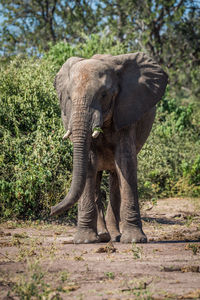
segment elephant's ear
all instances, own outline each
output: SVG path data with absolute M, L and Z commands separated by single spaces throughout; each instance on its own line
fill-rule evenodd
M 130 125 L 135 122 L 141 118 L 143 114 L 153 107 L 162 97 L 165 91 L 166 86 L 168 77 L 166 73 L 162 70 L 160 66 L 151 59 L 145 54 L 138 52 L 140 53 L 136 53 L 116 56 L 114 59 L 117 67 L 116 68 L 119 78 L 119 84 L 120 90 L 116 100 L 113 117 L 115 126 L 117 130 Z
M 73 65 L 82 60 L 83 60 L 83 58 L 77 57 L 71 57 L 65 62 L 57 74 L 54 81 L 54 86 L 57 92 L 58 97 L 60 102 L 60 105 L 62 113 L 64 116 L 65 120 L 65 124 L 69 125 L 68 124 L 69 122 L 69 118 L 71 110 L 71 104 L 69 100 L 69 95 L 68 88 L 70 76 L 70 71 Z

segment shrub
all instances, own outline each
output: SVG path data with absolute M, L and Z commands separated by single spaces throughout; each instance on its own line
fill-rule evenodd
M 127 45 L 119 42 L 120 41 L 115 41 L 112 35 L 103 35 L 93 34 L 89 37 L 85 36 L 85 42 L 72 46 L 64 42 L 60 42 L 50 48 L 50 50 L 44 55 L 44 59 L 50 60 L 55 65 L 58 70 L 67 59 L 72 56 L 76 56 L 80 57 L 89 58 L 96 54 L 110 54 L 115 55 L 122 54 L 127 52 Z
M 179 195 L 192 196 L 198 196 L 200 193 L 199 183 L 200 185 L 200 179 L 198 175 L 199 167 L 199 152 L 200 144 L 198 127 L 195 123 L 193 117 L 193 110 L 196 110 L 195 106 L 191 104 L 186 106 L 178 105 L 176 100 L 170 98 L 170 91 L 168 91 L 158 106 L 156 118 L 151 134 L 139 155 L 139 191 L 142 198 L 162 197 Z
M 43 215 L 48 212 L 49 207 L 56 201 L 60 200 L 69 184 L 67 181 L 71 178 L 72 160 L 72 145 L 68 142 L 62 142 L 62 138 L 64 131 L 61 123 L 59 106 L 54 89 L 52 84 L 55 72 L 54 67 L 45 60 L 24 59 L 17 58 L 5 67 L 1 67 L 0 87 L 1 103 L 1 110 L 0 115 L 1 125 L 0 130 L 1 148 L 0 153 L 1 169 L 0 186 L 1 208 L 0 212 L 1 216 L 9 217 L 10 215 L 18 217 L 34 217 Z

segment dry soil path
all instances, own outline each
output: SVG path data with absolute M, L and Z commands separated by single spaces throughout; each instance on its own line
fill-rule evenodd
M 75 245 L 70 242 L 76 228 L 62 224 L 60 225 L 41 222 L 23 222 L 11 221 L 0 224 L 0 299 L 103 299 L 200 299 L 200 199 L 159 199 L 156 206 L 148 202 L 143 208 L 142 213 L 144 228 L 149 240 L 147 244 L 136 245 L 115 243 L 87 245 Z

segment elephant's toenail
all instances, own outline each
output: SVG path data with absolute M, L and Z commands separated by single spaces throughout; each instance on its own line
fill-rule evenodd
M 147 243 L 147 238 L 142 238 L 141 241 L 141 243 Z

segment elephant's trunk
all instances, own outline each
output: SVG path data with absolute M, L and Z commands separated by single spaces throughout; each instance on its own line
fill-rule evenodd
M 72 127 L 73 141 L 74 148 L 73 149 L 73 167 L 72 182 L 69 193 L 67 195 L 60 203 L 56 205 L 51 208 L 51 216 L 59 214 L 65 211 L 78 201 L 83 191 L 85 185 L 87 173 L 88 158 L 90 135 L 88 132 L 90 130 L 90 113 L 86 110 L 81 110 L 79 106 L 79 112 L 75 112 L 72 117 L 73 121 Z

